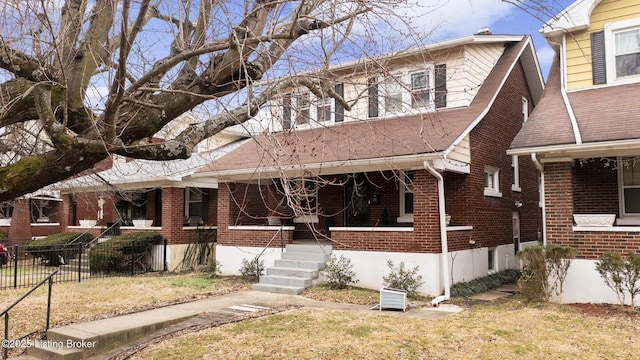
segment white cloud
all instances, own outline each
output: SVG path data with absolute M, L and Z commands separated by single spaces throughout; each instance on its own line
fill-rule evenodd
M 537 49 L 536 51 L 542 74 L 546 79 L 555 54 L 555 52 L 548 44 Z

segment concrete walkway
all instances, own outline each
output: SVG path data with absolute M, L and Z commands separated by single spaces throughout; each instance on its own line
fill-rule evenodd
M 340 311 L 359 312 L 400 318 L 437 319 L 464 310 L 458 306 L 444 303 L 438 307 L 424 308 L 411 308 L 406 311 L 384 310 L 373 310 L 368 306 L 318 301 L 300 296 L 253 291 L 243 291 L 226 295 L 120 316 L 83 323 L 68 325 L 49 330 L 47 340 L 28 349 L 26 356 L 18 357 L 22 359 L 106 359 L 111 357 L 156 337 L 169 333 L 199 326 L 205 327 L 244 319 L 254 314 L 285 306 L 300 306 Z M 476 295 L 478 299 L 489 300 L 508 295 L 513 292 L 508 288 L 487 293 Z

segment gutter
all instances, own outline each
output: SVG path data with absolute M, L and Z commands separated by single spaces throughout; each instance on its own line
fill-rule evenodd
M 543 232 L 542 236 L 543 246 L 547 246 L 547 238 L 546 217 L 546 213 L 545 190 L 545 184 L 544 171 L 544 167 L 538 158 L 535 152 L 531 154 L 531 158 L 536 168 L 537 168 L 541 175 L 540 195 L 541 199 L 542 218 Z
M 433 166 L 431 162 L 425 160 L 424 164 L 424 168 L 432 174 L 437 179 L 438 189 L 438 205 L 439 211 L 440 233 L 442 248 L 442 262 L 441 260 L 442 267 L 441 271 L 444 285 L 444 295 L 439 296 L 432 300 L 432 306 L 438 306 L 443 301 L 450 299 L 450 281 L 448 275 L 449 270 L 448 257 L 448 243 L 446 227 L 446 217 L 444 191 L 444 181 L 442 176 Z

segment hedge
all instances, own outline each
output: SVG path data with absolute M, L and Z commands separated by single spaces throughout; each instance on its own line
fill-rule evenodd
M 485 292 L 499 287 L 505 284 L 514 283 L 517 281 L 521 274 L 520 270 L 510 269 L 466 282 L 457 283 L 452 286 L 450 290 L 452 297 L 463 296 L 470 296 L 479 293 Z
M 158 232 L 138 232 L 114 237 L 107 241 L 97 244 L 90 249 L 89 256 L 90 267 L 92 273 L 127 273 L 132 271 L 132 260 L 138 258 L 143 258 L 150 250 L 153 245 L 160 244 L 163 238 Z M 146 264 L 134 264 L 134 270 L 146 272 Z
M 30 241 L 26 246 L 26 251 L 33 256 L 47 262 L 52 266 L 59 266 L 61 263 L 61 259 L 68 259 L 77 253 L 77 244 L 85 244 L 89 242 L 93 239 L 93 235 L 86 233 L 66 232 L 68 233 L 60 233 L 48 236 L 44 238 Z

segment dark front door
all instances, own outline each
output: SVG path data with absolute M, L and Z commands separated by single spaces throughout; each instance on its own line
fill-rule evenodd
M 364 174 L 356 174 L 348 180 L 345 189 L 346 226 L 369 226 L 369 208 L 368 185 L 368 180 Z

